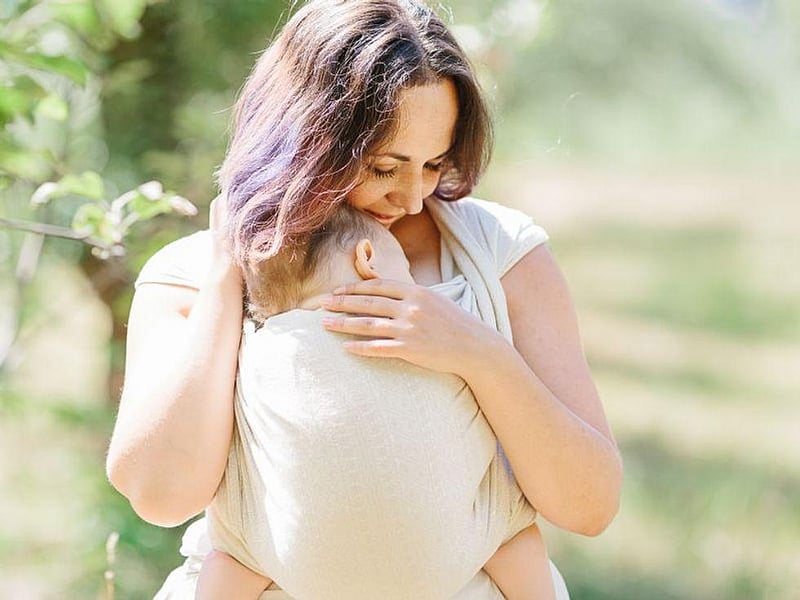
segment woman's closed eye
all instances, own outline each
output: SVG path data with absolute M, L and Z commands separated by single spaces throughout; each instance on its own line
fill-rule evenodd
M 371 165 L 370 170 L 375 177 L 382 178 L 388 178 L 392 177 L 396 174 L 398 167 L 394 167 L 389 169 L 382 169 Z M 435 163 L 429 163 L 425 164 L 424 169 L 437 173 L 441 171 L 443 166 L 443 161 Z
M 387 170 L 385 169 L 380 169 L 376 167 L 370 167 L 371 172 L 375 177 L 382 178 L 389 178 L 394 176 L 397 170 L 397 166 Z

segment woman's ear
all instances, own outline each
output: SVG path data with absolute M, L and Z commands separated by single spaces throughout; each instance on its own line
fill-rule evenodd
M 372 244 L 369 239 L 363 238 L 356 244 L 355 268 L 358 274 L 362 279 L 366 280 L 380 278 L 373 265 L 373 260 L 375 252 Z

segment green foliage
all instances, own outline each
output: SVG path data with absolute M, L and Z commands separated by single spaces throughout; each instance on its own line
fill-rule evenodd
M 800 67 L 800 22 L 783 14 L 797 9 L 789 2 L 774 6 L 766 2 L 751 3 L 678 1 L 665 3 L 625 0 L 597 3 L 574 0 L 544 3 L 519 1 L 493 3 L 501 15 L 505 6 L 535 6 L 538 10 L 522 32 L 530 35 L 491 34 L 498 22 L 490 17 L 470 22 L 476 36 L 483 39 L 481 61 L 489 71 L 498 101 L 500 152 L 510 160 L 588 158 L 596 162 L 648 165 L 670 163 L 716 163 L 732 165 L 792 165 L 800 152 L 800 121 L 795 108 L 800 101 L 795 75 Z M 509 32 L 517 30 L 513 12 L 504 21 Z
M 114 411 L 104 406 L 85 406 L 73 398 L 44 399 L 18 396 L 13 390 L 0 388 L 0 415 L 4 424 L 13 423 L 13 430 L 0 427 L 5 439 L 23 439 L 27 436 L 37 441 L 17 468 L 4 467 L 4 484 L 9 486 L 4 495 L 4 502 L 14 502 L 16 514 L 33 521 L 22 532 L 16 524 L 8 523 L 0 537 L 0 561 L 3 579 L 7 579 L 15 567 L 26 568 L 34 561 L 42 566 L 38 578 L 49 590 L 47 597 L 72 598 L 96 598 L 102 588 L 106 563 L 105 541 L 112 532 L 118 532 L 117 559 L 114 567 L 116 598 L 133 599 L 152 597 L 158 582 L 181 559 L 176 550 L 182 528 L 166 529 L 145 523 L 133 512 L 128 501 L 109 486 L 102 468 L 102 452 L 113 425 Z M 53 474 L 45 468 L 49 458 L 40 451 L 50 440 L 57 450 L 59 473 Z M 48 498 L 59 498 L 42 505 L 45 490 Z M 17 597 L 35 597 L 27 592 Z M 59 519 L 58 529 L 50 529 Z M 48 514 L 35 514 L 46 509 Z M 25 508 L 26 501 L 34 506 Z
M 8 43 L 0 42 L 0 58 L 9 63 L 15 63 L 33 69 L 64 76 L 81 86 L 85 85 L 88 79 L 89 71 L 88 67 L 81 61 L 67 56 L 53 56 L 24 50 Z
M 112 30 L 120 36 L 131 39 L 137 37 L 141 30 L 139 22 L 148 3 L 147 0 L 100 0 L 97 4 L 100 9 L 102 14 L 106 17 Z
M 563 238 L 564 258 L 570 259 L 574 253 L 599 248 L 615 258 L 620 269 L 633 262 L 650 274 L 647 280 L 639 281 L 636 296 L 623 296 L 610 289 L 594 291 L 593 303 L 621 314 L 642 316 L 673 325 L 755 340 L 763 339 L 786 340 L 800 339 L 800 313 L 796 309 L 798 298 L 794 295 L 768 293 L 752 284 L 753 268 L 742 260 L 744 243 L 738 231 L 722 228 L 684 228 L 677 232 L 640 224 L 609 223 L 600 223 L 592 235 L 583 235 L 580 240 Z
M 34 112 L 42 99 L 49 97 L 46 91 L 30 77 L 21 75 L 14 78 L 11 84 L 2 85 L 2 95 L 0 95 L 0 124 L 4 125 L 18 116 L 33 121 Z
M 159 215 L 172 212 L 188 216 L 197 214 L 197 208 L 184 198 L 172 192 L 165 192 L 159 182 L 153 181 L 141 185 L 109 202 L 105 201 L 105 184 L 98 173 L 87 171 L 79 175 L 69 174 L 57 182 L 45 182 L 31 196 L 31 204 L 43 206 L 55 199 L 73 195 L 84 197 L 91 200 L 80 205 L 72 218 L 71 229 L 92 245 L 95 256 L 103 259 L 124 254 L 123 241 L 135 223 L 152 219 Z
M 139 22 L 147 2 L 129 0 L 124 2 L 54 1 L 36 3 L 32 5 L 12 4 L 8 15 L 0 27 L 3 36 L 0 47 L 0 122 L 4 127 L 0 137 L 0 175 L 6 188 L 15 182 L 40 184 L 31 197 L 32 210 L 64 195 L 81 197 L 88 201 L 75 207 L 69 226 L 73 233 L 53 227 L 36 227 L 35 213 L 27 213 L 28 222 L 2 220 L 2 225 L 84 240 L 91 244 L 94 255 L 100 258 L 121 255 L 132 225 L 165 213 L 175 212 L 192 216 L 198 212 L 188 201 L 172 192 L 164 192 L 159 182 L 143 184 L 113 200 L 104 198 L 107 186 L 97 171 L 85 171 L 80 175 L 71 173 L 69 149 L 56 148 L 59 140 L 47 144 L 45 130 L 60 122 L 64 137 L 70 134 L 70 122 L 78 118 L 71 106 L 74 97 L 88 86 L 91 77 L 96 77 L 89 65 L 99 58 L 98 50 L 107 50 L 114 36 L 135 37 L 139 31 Z M 63 174 L 57 182 L 44 181 L 55 174 Z M 97 48 L 92 52 L 80 41 L 96 44 Z M 5 213 L 12 207 L 5 205 Z
M 47 150 L 27 148 L 6 137 L 0 136 L 0 175 L 6 183 L 3 187 L 9 187 L 15 179 L 25 179 L 33 181 L 44 179 L 52 170 L 52 153 Z
M 53 20 L 58 21 L 77 33 L 85 37 L 98 36 L 103 29 L 101 19 L 93 3 L 87 2 L 75 2 L 68 0 L 49 3 L 49 11 Z

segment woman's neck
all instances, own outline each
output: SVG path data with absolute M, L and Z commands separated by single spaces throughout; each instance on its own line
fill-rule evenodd
M 441 283 L 440 248 L 440 233 L 427 209 L 423 209 L 419 214 L 406 216 L 396 223 L 390 230 L 400 244 L 410 264 L 411 275 L 418 284 L 428 286 Z

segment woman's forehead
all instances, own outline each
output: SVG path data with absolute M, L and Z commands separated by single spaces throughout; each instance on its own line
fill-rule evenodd
M 451 147 L 458 114 L 458 100 L 455 87 L 450 80 L 443 80 L 437 84 L 413 87 L 402 92 L 396 133 L 393 139 L 376 151 L 373 156 L 390 158 L 404 162 L 419 160 L 429 160 L 443 157 Z

